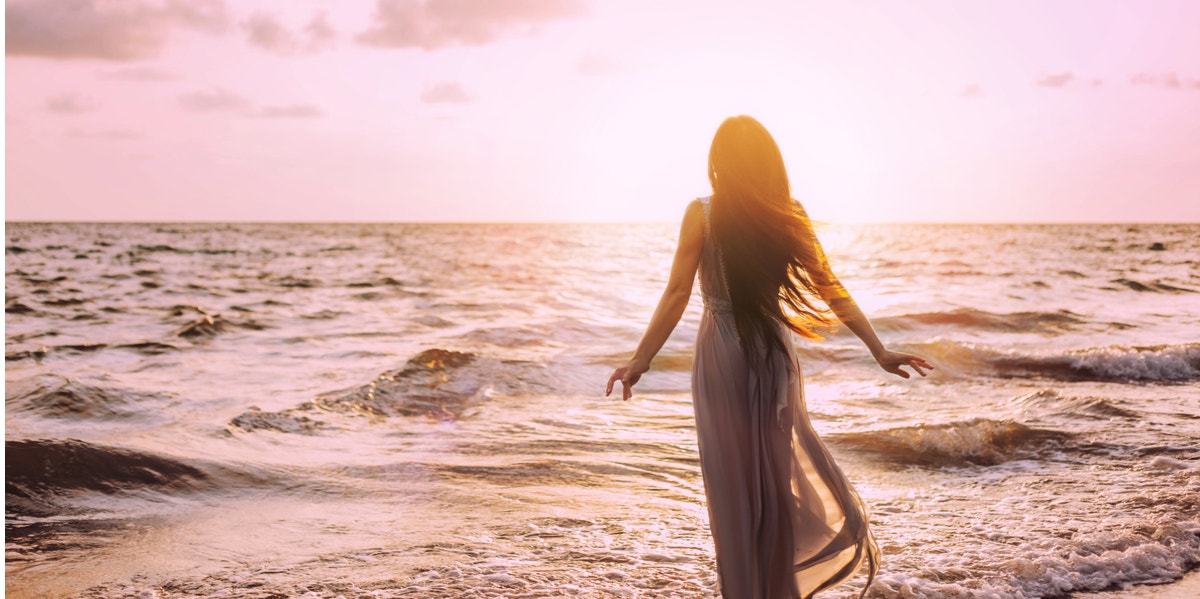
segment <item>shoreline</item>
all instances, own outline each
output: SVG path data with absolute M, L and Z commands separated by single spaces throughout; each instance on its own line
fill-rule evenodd
M 1136 585 L 1126 589 L 1108 591 L 1072 593 L 1071 597 L 1075 599 L 1178 599 L 1186 597 L 1200 597 L 1200 568 L 1191 570 L 1184 574 L 1182 578 L 1168 583 L 1156 584 Z

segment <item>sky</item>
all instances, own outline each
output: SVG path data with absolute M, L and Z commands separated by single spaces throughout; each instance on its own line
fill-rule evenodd
M 7 0 L 5 11 L 5 219 L 11 221 L 257 221 L 516 222 L 677 221 L 689 200 L 708 193 L 706 154 L 716 127 L 728 116 L 747 113 L 761 121 L 780 143 L 795 195 L 815 219 L 832 222 L 1200 222 L 1200 1 L 954 1 L 455 0 Z

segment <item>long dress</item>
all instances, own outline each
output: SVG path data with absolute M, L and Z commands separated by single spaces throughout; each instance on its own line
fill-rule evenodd
M 726 285 L 721 257 L 709 227 L 710 198 L 704 198 L 705 238 L 699 269 L 704 310 L 698 331 L 692 376 L 693 399 L 701 464 L 722 596 L 726 599 L 754 599 L 807 598 L 854 575 L 866 560 L 871 579 L 877 570 L 878 552 L 863 503 L 812 428 L 805 405 L 801 376 L 790 331 L 779 326 L 788 353 L 772 352 L 760 364 L 752 365 L 740 345 Z

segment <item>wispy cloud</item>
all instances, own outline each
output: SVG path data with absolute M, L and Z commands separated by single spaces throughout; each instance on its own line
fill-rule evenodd
M 51 97 L 46 100 L 45 105 L 46 110 L 55 113 L 63 115 L 72 115 L 95 111 L 100 105 L 90 98 L 74 93 L 63 93 Z
M 312 119 L 324 117 L 324 111 L 314 104 L 301 103 L 256 107 L 254 102 L 241 95 L 224 88 L 217 87 L 212 89 L 193 92 L 178 96 L 179 104 L 188 111 L 205 114 L 235 114 L 241 116 L 268 119 Z
M 1036 80 L 1036 84 L 1041 87 L 1062 88 L 1067 86 L 1076 80 L 1074 74 L 1070 72 L 1063 72 L 1044 76 Z
M 123 69 L 101 73 L 99 77 L 107 80 L 128 81 L 151 82 L 167 81 L 177 79 L 173 73 L 164 70 L 148 67 L 132 67 Z
M 459 83 L 453 82 L 441 82 L 433 85 L 424 90 L 420 96 L 421 101 L 427 103 L 464 103 L 471 102 L 472 98 L 462 87 Z
M 329 22 L 325 12 L 318 12 L 313 18 L 304 28 L 304 33 L 307 34 L 309 47 L 314 50 L 322 49 L 332 43 L 336 37 L 336 31 Z
M 248 42 L 261 49 L 285 55 L 318 51 L 328 46 L 336 37 L 336 32 L 324 13 L 317 13 L 309 23 L 297 34 L 281 22 L 275 14 L 260 11 L 254 13 L 241 24 L 247 35 Z
M 274 106 L 268 106 L 264 107 L 255 113 L 255 116 L 266 118 L 303 119 L 319 118 L 324 116 L 324 112 L 319 107 L 309 104 L 292 104 L 294 105 Z
M 143 135 L 140 132 L 128 129 L 114 129 L 99 131 L 87 131 L 75 129 L 68 132 L 68 137 L 79 139 L 88 139 L 118 141 L 130 141 L 142 139 Z
M 473 46 L 491 43 L 503 37 L 529 35 L 537 32 L 539 26 L 549 22 L 579 16 L 585 13 L 586 5 L 580 0 L 509 0 L 504 2 L 493 0 L 377 0 L 373 25 L 355 38 L 361 43 L 377 47 L 434 49 L 448 46 L 463 45 Z
M 964 98 L 973 99 L 979 98 L 983 96 L 983 88 L 977 84 L 972 83 L 964 86 L 959 92 L 959 96 Z
M 215 88 L 210 90 L 193 92 L 179 96 L 180 105 L 186 109 L 194 112 L 207 113 L 230 112 L 249 108 L 250 102 L 241 96 L 223 88 Z
M 1082 76 L 1070 71 L 1063 71 L 1063 72 L 1044 75 L 1034 81 L 1035 85 L 1042 87 L 1054 89 L 1062 89 L 1069 88 L 1073 89 L 1090 88 L 1098 88 L 1104 86 L 1104 79 Z
M 1146 73 L 1144 72 L 1133 75 L 1130 80 L 1132 84 L 1160 87 L 1167 89 L 1180 91 L 1185 90 L 1195 90 L 1200 91 L 1200 79 L 1186 79 L 1179 76 L 1174 72 L 1169 72 L 1158 74 Z
M 118 61 L 130 61 L 154 57 L 161 51 L 172 31 L 179 28 L 218 33 L 226 29 L 228 18 L 223 0 L 165 0 L 158 2 L 131 0 L 116 2 L 101 0 L 8 0 L 5 10 L 6 52 L 8 56 L 34 56 L 57 59 L 96 59 Z

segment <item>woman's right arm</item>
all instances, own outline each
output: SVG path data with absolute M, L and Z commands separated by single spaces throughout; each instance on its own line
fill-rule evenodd
M 624 365 L 615 370 L 608 381 L 605 394 L 610 395 L 615 383 L 619 381 L 622 385 L 622 398 L 628 401 L 632 395 L 632 388 L 649 368 L 651 360 L 660 350 L 679 321 L 690 299 L 704 241 L 704 218 L 703 207 L 699 201 L 693 201 L 686 210 L 681 227 L 680 234 L 667 285 L 647 328 L 632 358 Z

